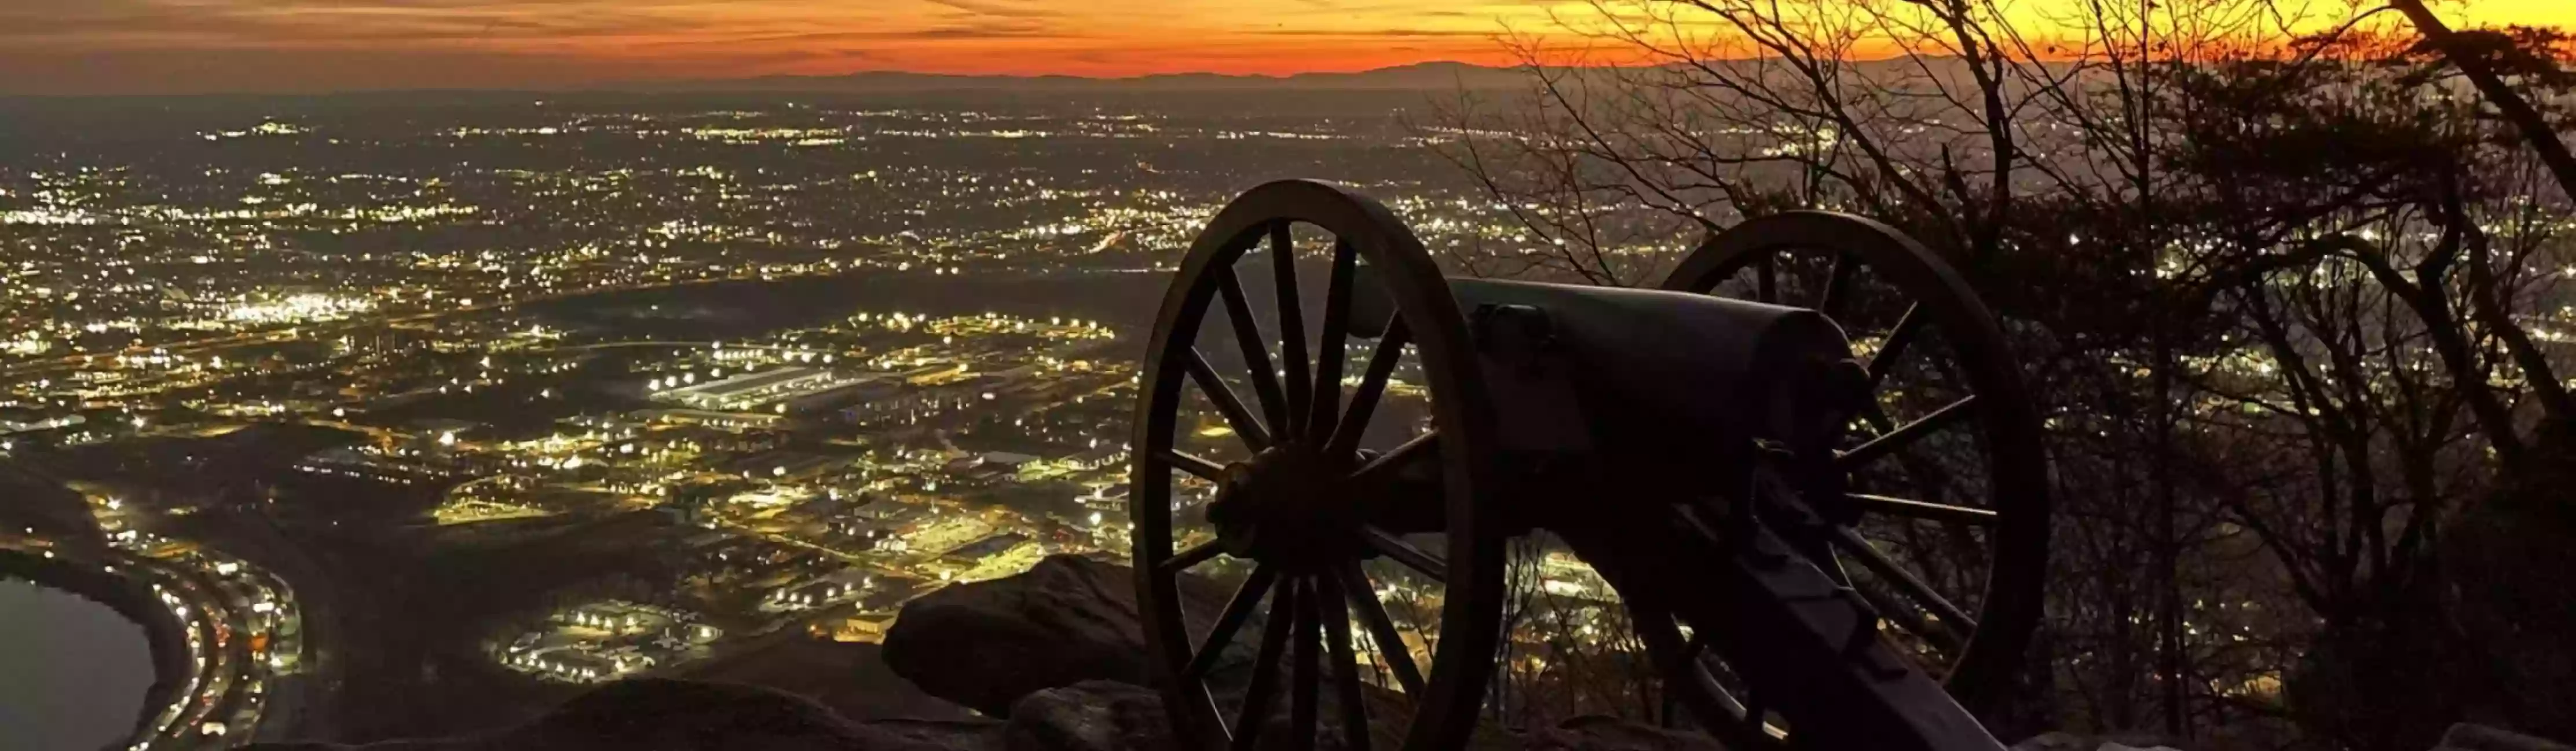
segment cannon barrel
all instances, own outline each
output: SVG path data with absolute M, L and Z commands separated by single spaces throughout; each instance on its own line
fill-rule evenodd
M 1471 323 L 1506 450 L 1589 455 L 1613 475 L 1631 483 L 1666 477 L 1679 484 L 1706 484 L 1711 472 L 1739 464 L 1732 455 L 1759 440 L 1798 446 L 1831 446 L 1867 389 L 1846 337 L 1836 322 L 1812 310 L 1678 292 L 1529 282 L 1450 278 L 1447 285 Z M 1383 299 L 1355 298 L 1357 321 L 1386 321 Z

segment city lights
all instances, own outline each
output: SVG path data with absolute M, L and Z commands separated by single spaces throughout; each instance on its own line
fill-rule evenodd
M 339 319 L 371 309 L 373 304 L 364 300 L 342 298 L 323 294 L 306 293 L 293 295 L 278 299 L 237 304 L 224 311 L 224 317 L 230 321 L 254 324 L 297 323 Z

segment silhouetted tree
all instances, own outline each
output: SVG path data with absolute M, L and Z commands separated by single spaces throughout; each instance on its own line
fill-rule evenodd
M 1693 0 L 1597 5 L 1588 57 L 1526 47 L 1531 90 L 1506 103 L 1463 96 L 1430 133 L 1521 229 L 1458 259 L 1476 271 L 1640 284 L 1701 230 L 1784 208 L 1841 208 L 1895 223 L 1951 257 L 2007 318 L 2051 428 L 2059 517 L 2047 644 L 2059 724 L 2118 729 L 2153 725 L 2180 737 L 2295 718 L 2317 738 L 2353 747 L 2422 748 L 2447 721 L 2492 714 L 2546 732 L 2565 732 L 2532 691 L 2570 672 L 2566 652 L 2529 627 L 2482 639 L 2506 624 L 2571 619 L 2565 573 L 2526 587 L 2557 599 L 2488 596 L 2461 575 L 2502 575 L 2516 525 L 2537 520 L 2576 537 L 2570 503 L 2538 501 L 2570 464 L 2567 396 L 2550 354 L 2550 269 L 2567 262 L 2571 174 L 2553 130 L 2567 122 L 2566 39 L 2546 29 L 2450 31 L 2411 0 L 2319 19 L 2261 0 L 2085 3 L 2042 24 L 2019 23 L 1985 0 Z M 2443 534 L 2454 523 L 2493 540 L 2468 550 Z

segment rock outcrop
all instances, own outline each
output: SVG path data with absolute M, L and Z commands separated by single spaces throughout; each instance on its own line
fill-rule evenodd
M 2011 746 L 2009 751 L 2178 751 L 2172 747 L 2148 738 L 2132 735 L 2118 735 L 2099 737 L 2080 735 L 2061 731 L 2044 733 L 2024 740 Z
M 804 697 L 752 686 L 653 679 L 614 682 L 572 700 L 533 722 L 484 734 L 436 740 L 409 740 L 354 746 L 303 743 L 255 745 L 249 748 L 273 751 L 489 751 L 633 751 L 934 751 L 940 749 L 1000 749 L 1000 722 L 852 723 Z
M 1706 735 L 1682 732 L 1646 725 L 1620 718 L 1601 716 L 1584 716 L 1567 719 L 1555 728 L 1543 729 L 1501 740 L 1501 745 L 1533 751 L 1726 751 L 1724 746 Z
M 853 723 L 802 697 L 756 686 L 639 678 L 608 684 L 524 725 L 472 736 L 353 745 L 314 743 L 254 744 L 249 751 L 782 751 L 1178 751 L 1155 692 L 1137 685 L 1092 680 L 1035 692 L 1015 702 L 1010 720 L 879 720 Z M 1532 751 L 1724 751 L 1715 741 L 1613 718 L 1583 716 L 1556 727 L 1523 734 L 1495 734 L 1479 737 L 1476 750 L 1525 749 Z M 1392 735 L 1382 730 L 1380 747 L 1393 747 Z
M 1007 751 L 1140 751 L 1176 748 L 1157 692 L 1137 685 L 1105 681 L 1087 681 L 1039 691 L 1018 699 L 1003 730 Z
M 1178 748 L 1157 692 L 1143 687 L 1146 656 L 1128 568 L 1088 559 L 1058 556 L 1019 576 L 952 587 L 909 605 L 885 645 L 884 660 L 897 672 L 934 695 L 1004 718 L 849 720 L 806 697 L 765 688 L 725 683 L 643 679 L 608 684 L 524 725 L 475 736 L 366 745 L 276 744 L 251 747 L 279 751 L 608 751 L 612 749 L 788 751 L 1153 751 Z M 1704 735 L 1677 732 L 1612 717 L 1578 717 L 1554 727 L 1523 732 L 1479 731 L 1471 748 L 1546 751 L 1725 751 Z M 2538 738 L 2463 723 L 2450 729 L 2438 751 L 2576 751 Z M 2146 737 L 2047 733 L 2012 745 L 2013 751 L 2174 751 Z M 1191 591 L 1192 606 L 1213 614 L 1227 593 L 1211 585 Z M 1375 747 L 1394 748 L 1396 728 L 1379 727 Z
M 1148 655 L 1136 606 L 1131 568 L 1074 556 L 1054 556 L 1019 576 L 951 587 L 908 604 L 885 642 L 885 663 L 930 694 L 1008 719 L 1003 728 L 1007 751 L 1096 751 L 1175 748 L 1159 694 L 1147 687 Z M 1480 733 L 1475 748 L 1543 749 L 1549 751 L 1724 751 L 1705 736 L 1670 731 L 1610 717 L 1582 717 L 1526 733 Z M 1203 630 L 1231 592 L 1208 581 L 1184 581 L 1185 610 L 1193 632 Z M 1220 661 L 1212 681 L 1221 684 L 1244 678 L 1245 655 Z M 1400 729 L 1380 727 L 1375 746 L 1394 747 Z M 1324 717 L 1326 745 L 1339 734 L 1336 717 Z M 1216 685 L 1221 699 L 1239 686 Z M 1388 718 L 1398 714 L 1389 708 L 1371 715 Z M 1264 738 L 1285 737 L 1284 727 Z
M 473 736 L 354 745 L 299 743 L 254 745 L 256 751 L 751 751 L 1147 751 L 1174 748 L 1154 692 L 1134 685 L 1096 681 L 1036 692 L 1018 701 L 1011 720 L 921 720 L 897 719 L 851 722 L 802 697 L 756 686 L 640 678 L 613 683 L 575 699 L 525 725 Z
M 1010 716 L 1017 701 L 1036 692 L 1095 680 L 1147 685 L 1149 666 L 1130 568 L 1081 557 L 1060 555 L 1047 558 L 1022 575 L 947 587 L 909 603 L 886 637 L 884 659 L 891 669 L 930 694 L 994 716 Z M 1187 589 L 1194 631 L 1208 627 L 1204 619 L 1222 608 L 1228 592 L 1202 581 Z
M 2441 744 L 2435 751 L 2576 751 L 2576 747 L 2560 744 L 2549 740 L 2474 723 L 2458 723 L 2449 727 L 2442 737 Z

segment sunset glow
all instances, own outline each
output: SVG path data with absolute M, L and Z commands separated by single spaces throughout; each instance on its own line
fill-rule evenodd
M 952 73 L 1124 76 L 1168 72 L 1285 73 L 1357 70 L 1435 60 L 1499 63 L 1512 59 L 1498 39 L 1508 35 L 1563 36 L 1558 21 L 1598 18 L 1590 3 L 1545 0 L 560 0 L 13 0 L 0 9 L 0 93 L 275 91 L 417 87 L 554 86 L 600 82 L 895 70 Z M 2561 0 L 2483 0 L 2471 12 L 2452 5 L 2444 11 L 2456 19 L 2492 23 L 2576 25 L 2576 4 Z

